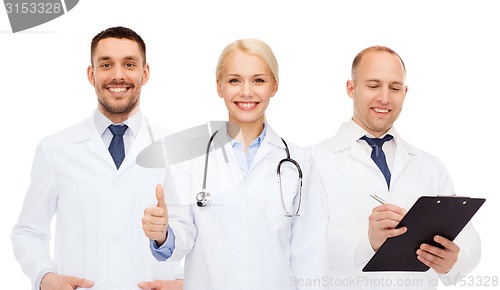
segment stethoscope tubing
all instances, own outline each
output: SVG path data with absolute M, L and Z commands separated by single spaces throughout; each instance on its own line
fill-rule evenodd
M 302 198 L 302 181 L 303 177 L 301 168 L 298 162 L 290 157 L 289 149 L 287 144 L 282 137 L 281 140 L 285 146 L 286 158 L 279 161 L 277 168 L 277 174 L 281 197 L 281 201 L 286 217 L 290 217 L 299 216 L 299 214 Z M 281 167 L 284 162 L 289 162 L 293 164 L 296 168 L 298 172 L 298 197 L 299 197 L 297 209 L 295 213 L 291 213 L 287 210 L 284 198 L 281 177 Z M 205 157 L 204 175 L 203 180 L 202 191 L 196 195 L 197 205 L 200 207 L 204 207 L 208 205 L 211 201 L 211 194 L 206 191 L 206 186 L 208 171 L 208 161 L 210 152 L 210 148 L 213 141 L 218 131 L 215 131 L 211 136 L 207 145 Z

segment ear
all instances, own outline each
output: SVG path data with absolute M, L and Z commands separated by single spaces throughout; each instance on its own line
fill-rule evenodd
M 150 71 L 149 64 L 146 63 L 143 69 L 143 74 L 142 85 L 144 85 L 148 82 L 150 74 Z
M 87 76 L 89 81 L 92 86 L 95 86 L 95 78 L 94 71 L 92 65 L 89 65 L 87 69 Z
M 348 80 L 346 84 L 346 89 L 347 93 L 350 98 L 353 98 L 354 92 L 354 82 L 352 80 Z
M 278 86 L 276 81 L 274 81 L 273 86 L 273 88 L 271 96 L 272 97 L 275 95 L 278 89 Z
M 220 98 L 223 98 L 222 91 L 222 87 L 220 86 L 222 86 L 219 80 L 216 80 L 217 92 Z

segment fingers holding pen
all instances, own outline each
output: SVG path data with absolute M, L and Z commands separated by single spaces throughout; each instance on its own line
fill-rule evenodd
M 368 234 L 371 245 L 374 251 L 378 250 L 382 244 L 387 238 L 397 236 L 403 234 L 407 231 L 407 227 L 396 228 L 396 227 L 402 219 L 406 213 L 406 209 L 390 204 L 382 204 L 382 205 L 375 207 L 369 217 L 369 227 Z

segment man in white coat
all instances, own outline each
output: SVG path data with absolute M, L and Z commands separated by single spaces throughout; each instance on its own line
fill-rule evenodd
M 332 288 L 349 289 L 437 289 L 438 280 L 447 285 L 456 283 L 476 266 L 480 258 L 480 242 L 477 232 L 469 224 L 453 242 L 441 236 L 435 236 L 435 241 L 442 245 L 444 250 L 423 243 L 415 253 L 420 261 L 431 268 L 428 272 L 362 272 L 363 267 L 387 238 L 403 234 L 408 229 L 395 227 L 418 198 L 423 195 L 454 195 L 454 190 L 449 174 L 439 159 L 414 147 L 404 141 L 393 126 L 401 111 L 407 91 L 405 80 L 406 73 L 404 63 L 397 53 L 387 47 L 375 46 L 361 51 L 353 61 L 351 79 L 347 83 L 347 92 L 353 101 L 353 119 L 341 125 L 336 135 L 311 148 L 328 200 L 329 216 L 330 281 Z M 374 152 L 380 158 L 384 152 L 385 161 L 379 167 L 371 157 Z M 380 205 L 369 194 L 377 194 L 388 203 Z M 376 145 L 369 142 L 379 142 L 384 145 Z M 373 151 L 381 146 L 382 151 Z M 367 137 L 379 139 L 371 141 Z
M 140 220 L 144 207 L 155 203 L 155 197 L 150 194 L 155 185 L 164 179 L 165 170 L 140 168 L 135 162 L 137 154 L 155 139 L 166 135 L 165 130 L 150 124 L 139 109 L 141 87 L 149 80 L 149 66 L 146 61 L 146 49 L 143 39 L 132 30 L 122 27 L 112 27 L 101 32 L 94 37 L 91 44 L 91 63 L 87 71 L 89 81 L 95 88 L 99 107 L 89 118 L 81 123 L 48 137 L 41 141 L 37 149 L 32 169 L 31 181 L 18 222 L 14 227 L 11 237 L 15 255 L 26 275 L 31 279 L 34 290 L 90 288 L 106 290 L 113 289 L 173 289 L 182 289 L 182 271 L 181 265 L 177 262 L 157 263 L 148 250 L 149 240 L 143 236 Z M 50 226 L 54 214 L 56 218 L 54 260 L 50 254 Z

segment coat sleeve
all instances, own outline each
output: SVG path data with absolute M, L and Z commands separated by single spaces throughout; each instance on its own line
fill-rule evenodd
M 50 255 L 50 250 L 49 245 L 51 238 L 50 226 L 53 217 L 56 212 L 58 195 L 55 182 L 54 174 L 44 141 L 42 141 L 37 148 L 31 172 L 31 182 L 25 197 L 20 215 L 17 223 L 14 227 L 11 236 L 11 240 L 15 257 L 21 265 L 23 271 L 32 281 L 33 289 L 39 289 L 39 284 L 44 274 L 48 272 L 56 272 L 55 265 Z
M 305 283 L 300 283 L 300 281 L 322 281 L 327 277 L 329 268 L 328 241 L 328 217 L 326 197 L 321 185 L 319 177 L 312 164 L 309 157 L 303 169 L 303 183 L 302 198 L 300 216 L 294 218 L 292 225 L 291 248 L 290 260 L 293 277 L 290 282 L 293 285 L 297 285 L 297 289 L 301 289 L 300 285 Z M 303 287 L 308 289 L 327 289 L 327 283 L 316 283 L 313 288 L 309 285 Z
M 186 254 L 190 252 L 194 244 L 197 231 L 194 222 L 194 216 L 191 206 L 194 200 L 190 200 L 191 194 L 191 178 L 192 176 L 189 169 L 193 162 L 186 162 L 186 164 L 180 164 L 170 167 L 167 173 L 164 186 L 169 216 L 169 224 L 175 236 L 175 243 L 171 258 L 174 260 L 181 260 Z
M 478 233 L 470 222 L 469 222 L 459 234 L 454 241 L 460 248 L 458 260 L 453 267 L 448 273 L 438 275 L 444 285 L 454 285 L 473 270 L 479 263 L 481 255 L 481 241 Z M 453 195 L 454 193 L 452 180 L 445 166 L 441 164 L 440 184 L 442 185 L 441 191 L 445 194 L 442 195 Z

